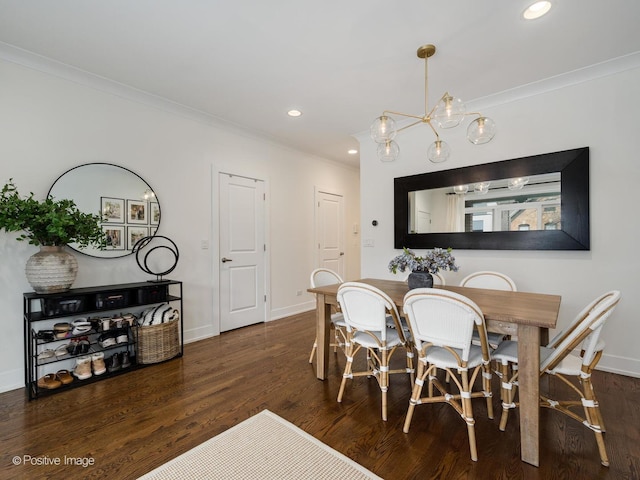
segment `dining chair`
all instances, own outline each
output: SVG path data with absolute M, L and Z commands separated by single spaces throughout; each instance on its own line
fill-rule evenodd
M 312 288 L 340 283 L 343 283 L 343 279 L 335 271 L 325 268 L 317 268 L 312 271 L 310 275 L 310 284 Z M 337 352 L 338 347 L 344 350 L 346 339 L 346 326 L 342 313 L 338 311 L 331 314 L 331 328 L 334 332 L 335 341 L 330 343 L 330 347 L 334 347 L 334 352 Z M 317 352 L 317 337 L 316 335 L 309 358 L 309 363 L 313 363 L 315 357 Z
M 600 339 L 602 328 L 621 298 L 620 292 L 614 290 L 600 296 L 586 306 L 574 319 L 568 327 L 560 332 L 545 346 L 540 348 L 540 377 L 546 375 L 560 380 L 580 399 L 557 400 L 543 394 L 540 395 L 540 406 L 556 410 L 582 423 L 594 432 L 603 466 L 609 465 L 603 437 L 604 425 L 596 396 L 591 381 L 591 375 L 602 355 L 605 345 L 604 341 Z M 501 377 L 502 414 L 500 424 L 500 430 L 504 431 L 508 420 L 509 410 L 518 406 L 514 400 L 518 383 L 518 371 L 511 368 L 518 363 L 518 343 L 514 341 L 505 341 L 493 352 L 493 358 L 500 363 Z M 582 415 L 571 408 L 582 408 Z M 553 389 L 559 394 L 565 390 Z M 573 353 L 580 347 L 579 353 Z
M 418 368 L 404 425 L 403 432 L 408 433 L 416 405 L 428 403 L 448 403 L 460 414 L 467 424 L 471 459 L 477 461 L 477 451 L 472 403 L 472 398 L 482 397 L 486 399 L 488 417 L 493 418 L 491 383 L 490 352 L 483 313 L 477 305 L 465 296 L 447 290 L 431 288 L 412 289 L 405 295 L 403 309 L 407 319 L 418 354 Z M 444 369 L 458 390 L 451 391 L 437 378 L 438 369 Z M 482 374 L 482 391 L 472 391 L 478 374 Z M 479 332 L 480 346 L 472 344 L 472 336 L 474 329 Z M 426 381 L 428 385 L 428 394 L 423 398 L 422 391 Z M 434 397 L 434 387 L 438 394 Z
M 347 380 L 360 376 L 375 377 L 381 390 L 382 404 L 382 420 L 387 421 L 387 394 L 389 386 L 389 375 L 399 373 L 409 374 L 409 380 L 413 384 L 415 371 L 413 365 L 413 344 L 405 336 L 400 324 L 400 316 L 394 303 L 382 290 L 367 284 L 356 282 L 345 282 L 337 290 L 337 298 L 344 316 L 347 331 L 346 354 L 347 359 L 337 399 L 338 403 L 342 401 Z M 393 355 L 398 348 L 406 350 L 406 368 L 390 370 L 390 363 Z M 366 369 L 362 371 L 353 371 L 353 361 L 355 356 L 362 348 L 367 352 Z M 395 328 L 386 327 L 387 316 L 391 316 L 395 324 Z
M 477 271 L 467 276 L 460 282 L 460 286 L 464 287 L 479 288 L 510 291 L 518 291 L 515 282 L 508 276 L 502 273 L 493 271 Z M 503 334 L 494 332 L 488 332 L 488 337 L 490 348 L 495 349 L 507 337 Z M 473 340 L 476 345 L 479 345 L 479 338 L 475 332 Z

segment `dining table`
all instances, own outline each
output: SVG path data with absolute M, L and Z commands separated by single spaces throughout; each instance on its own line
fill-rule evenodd
M 517 337 L 518 341 L 520 427 L 521 447 L 521 460 L 535 466 L 539 466 L 539 435 L 540 345 L 548 342 L 548 329 L 556 327 L 561 298 L 557 295 L 442 285 L 434 287 L 451 291 L 465 296 L 477 304 L 484 316 L 487 330 Z M 337 293 L 340 283 L 307 289 L 316 296 L 316 320 L 317 350 L 316 377 L 321 380 L 326 379 L 328 370 L 331 316 L 332 310 L 338 305 Z M 406 281 L 397 281 L 384 279 L 364 278 L 355 281 L 371 285 L 383 291 L 393 300 L 401 314 L 405 294 L 410 290 Z

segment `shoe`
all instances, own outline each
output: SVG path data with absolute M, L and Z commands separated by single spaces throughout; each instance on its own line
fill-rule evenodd
M 114 372 L 120 370 L 121 366 L 120 360 L 119 358 L 119 354 L 115 353 L 116 354 L 113 354 L 107 367 L 109 372 Z
M 85 318 L 80 318 L 82 319 L 77 319 L 72 322 L 72 328 L 73 326 L 72 333 L 74 335 L 78 335 L 85 334 L 91 331 L 93 325 Z
M 39 379 L 38 378 L 37 384 L 38 388 L 50 389 L 54 389 L 59 388 L 63 383 L 59 380 L 58 380 L 55 374 L 47 374 Z
M 136 317 L 134 314 L 130 313 L 127 313 L 123 315 L 123 318 L 125 321 L 129 326 L 129 327 L 133 327 L 136 322 Z
M 124 343 L 128 343 L 129 340 L 127 331 L 125 330 L 121 330 L 115 335 L 117 335 L 116 340 L 118 344 Z
M 76 366 L 73 373 L 79 380 L 89 379 L 92 375 L 91 368 L 91 357 L 87 356 L 79 357 L 76 361 Z
M 92 353 L 91 358 L 93 373 L 95 375 L 100 375 L 104 374 L 107 370 L 104 360 L 104 353 L 102 352 Z
M 115 333 L 113 332 L 107 332 L 109 333 L 104 333 L 100 336 L 98 340 L 100 345 L 104 348 L 106 348 L 114 345 L 117 343 Z
M 61 339 L 65 338 L 69 335 L 71 330 L 71 326 L 69 323 L 65 322 L 59 322 L 61 323 L 56 323 L 53 328 L 53 331 L 57 339 Z
M 73 378 L 68 370 L 59 370 L 56 374 L 57 379 L 64 385 L 65 385 L 69 384 L 73 382 Z
M 51 341 L 55 340 L 55 335 L 53 331 L 54 330 L 41 330 L 36 333 L 36 338 L 40 340 L 47 341 Z
M 46 349 L 41 352 L 37 355 L 38 360 L 42 360 L 49 359 L 55 356 L 55 351 L 50 349 Z
M 55 351 L 55 356 L 57 357 L 61 357 L 69 354 L 69 348 L 70 344 L 63 344 L 65 345 L 58 346 Z
M 121 367 L 123 368 L 123 369 L 131 366 L 131 361 L 129 357 L 129 353 L 130 352 L 126 351 L 122 353 Z

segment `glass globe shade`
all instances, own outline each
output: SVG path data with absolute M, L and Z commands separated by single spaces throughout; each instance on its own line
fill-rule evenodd
M 453 190 L 455 194 L 459 194 L 460 195 L 468 193 L 469 187 L 468 185 L 458 185 L 453 187 Z
M 519 178 L 514 178 L 509 180 L 508 183 L 508 189 L 511 190 L 519 190 L 523 188 L 529 181 L 529 177 L 517 177 Z
M 496 130 L 495 123 L 490 118 L 484 117 L 479 117 L 469 124 L 467 131 L 467 137 L 470 142 L 476 145 L 488 143 L 495 136 Z
M 396 127 L 396 123 L 394 119 L 386 115 L 382 115 L 374 120 L 370 128 L 370 133 L 371 137 L 376 143 L 383 144 L 394 139 L 397 132 Z
M 465 106 L 461 99 L 453 97 L 447 94 L 445 94 L 436 107 L 433 113 L 432 117 L 441 129 L 457 127 L 463 120 L 465 115 Z
M 377 154 L 380 161 L 385 162 L 392 162 L 398 159 L 400 149 L 398 145 L 395 141 L 390 140 L 384 143 L 379 144 L 377 150 Z
M 427 152 L 429 160 L 434 163 L 441 163 L 445 161 L 449 158 L 451 152 L 450 148 L 446 142 L 440 140 L 436 140 L 433 144 L 431 144 Z
M 477 194 L 483 195 L 487 193 L 489 190 L 490 182 L 480 182 L 475 185 L 474 190 Z

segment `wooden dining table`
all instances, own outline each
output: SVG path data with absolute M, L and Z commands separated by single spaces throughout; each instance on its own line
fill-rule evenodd
M 483 312 L 488 331 L 517 336 L 518 342 L 521 454 L 521 460 L 539 467 L 539 425 L 540 345 L 548 342 L 548 329 L 556 326 L 561 299 L 558 295 L 506 291 L 454 286 L 436 286 L 465 296 L 477 304 Z M 316 295 L 316 317 L 317 353 L 316 376 L 323 381 L 327 376 L 329 355 L 330 329 L 332 307 L 338 305 L 337 293 L 340 283 L 307 289 Z M 374 286 L 385 292 L 394 302 L 402 315 L 404 296 L 409 290 L 406 282 L 380 279 L 366 278 L 357 281 Z

